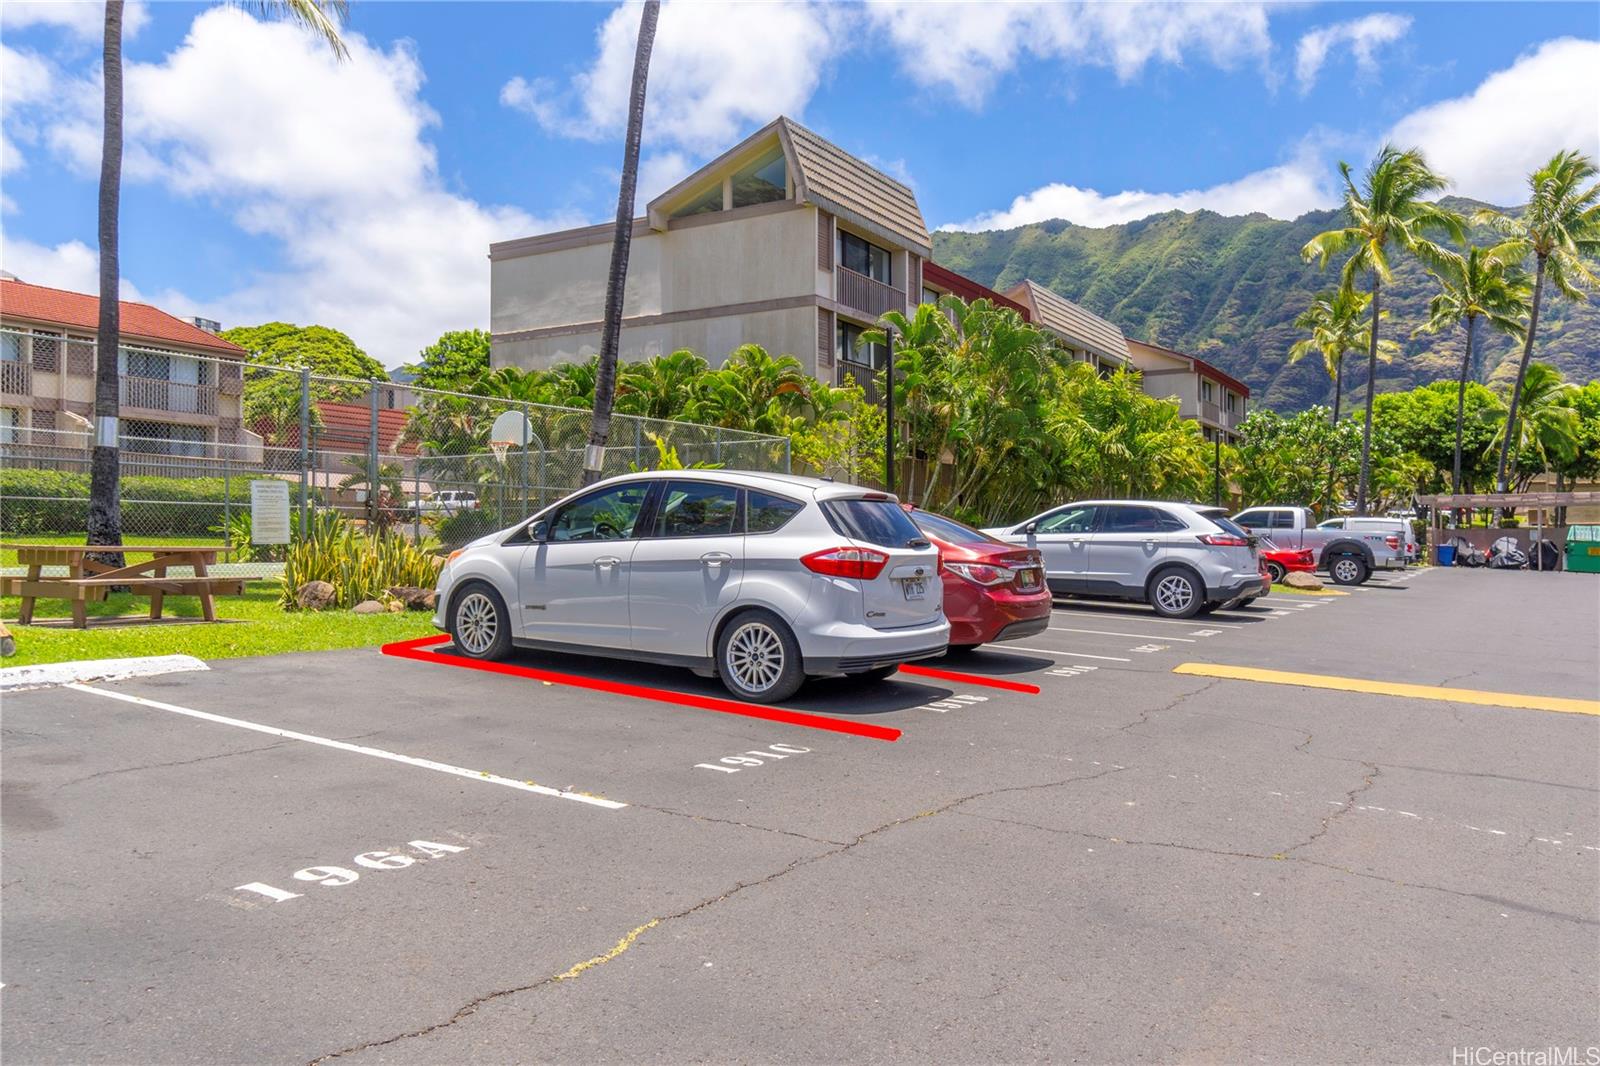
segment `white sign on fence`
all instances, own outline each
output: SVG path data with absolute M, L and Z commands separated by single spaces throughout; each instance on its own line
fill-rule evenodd
M 251 480 L 251 544 L 285 545 L 290 542 L 289 487 L 287 482 L 277 479 Z

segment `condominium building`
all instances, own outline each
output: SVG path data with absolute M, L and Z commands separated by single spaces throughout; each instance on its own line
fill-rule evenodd
M 644 217 L 635 220 L 623 311 L 621 358 L 634 361 L 688 347 L 716 364 L 742 343 L 758 343 L 773 353 L 793 354 L 818 379 L 869 378 L 885 353 L 859 339 L 888 310 L 904 310 L 922 294 L 931 238 L 911 188 L 781 116 L 649 203 Z M 598 351 L 613 226 L 603 225 L 502 242 L 490 246 L 492 365 L 532 369 L 589 357 Z
M 148 304 L 121 301 L 119 353 L 121 435 L 128 450 L 200 455 L 216 444 L 236 444 L 253 435 L 241 427 L 242 365 L 248 352 L 215 334 L 216 323 L 185 321 Z M 85 447 L 93 413 L 99 297 L 36 285 L 7 276 L 0 280 L 0 442 L 57 443 L 53 434 L 82 433 Z
M 1238 428 L 1245 417 L 1250 391 L 1246 385 L 1201 359 L 1172 349 L 1141 341 L 1128 340 L 1128 348 L 1133 364 L 1140 372 L 1144 390 L 1148 395 L 1175 399 L 1179 404 L 1181 416 L 1199 421 L 1206 440 L 1234 444 L 1238 438 Z
M 1007 291 L 1005 296 L 1026 309 L 1026 316 L 1031 322 L 1047 331 L 1078 360 L 1092 365 L 1103 374 L 1132 368 L 1128 342 L 1118 327 L 1032 280 L 1024 280 Z

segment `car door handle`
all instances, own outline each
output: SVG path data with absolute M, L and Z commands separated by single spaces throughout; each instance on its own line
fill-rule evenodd
M 1069 543 L 1071 548 L 1077 549 L 1082 548 L 1085 542 L 1081 539 L 1072 539 Z
M 702 562 L 711 567 L 719 567 L 732 561 L 732 556 L 724 552 L 709 552 L 704 554 L 700 557 Z
M 597 567 L 607 569 L 616 566 L 621 563 L 621 558 L 613 556 L 603 556 L 595 559 L 594 562 Z

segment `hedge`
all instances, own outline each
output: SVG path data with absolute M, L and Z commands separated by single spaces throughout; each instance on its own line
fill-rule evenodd
M 248 512 L 250 505 L 249 478 L 233 478 L 226 486 L 223 478 L 177 478 L 153 476 L 125 476 L 121 480 L 123 527 L 129 534 L 203 536 L 222 523 L 225 501 L 231 501 L 233 509 Z M 86 527 L 90 478 L 88 474 L 33 469 L 0 469 L 0 535 L 81 534 Z M 297 505 L 301 487 L 289 482 L 291 502 Z

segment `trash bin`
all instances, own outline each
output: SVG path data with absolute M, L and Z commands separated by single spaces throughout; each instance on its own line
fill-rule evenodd
M 1568 528 L 1566 547 L 1566 570 L 1589 573 L 1600 573 L 1600 526 L 1592 525 L 1575 525 Z
M 1455 565 L 1456 547 L 1452 544 L 1442 544 L 1437 547 L 1437 557 L 1438 565 L 1445 567 L 1450 567 Z

